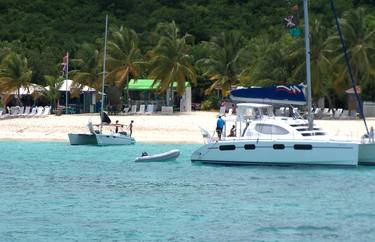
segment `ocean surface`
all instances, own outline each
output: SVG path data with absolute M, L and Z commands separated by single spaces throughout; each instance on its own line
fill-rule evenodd
M 60 142 L 45 143 L 37 142 L 0 142 L 0 241 L 375 241 L 375 167 L 348 168 L 302 167 L 239 167 L 198 165 L 190 163 L 190 154 L 200 145 L 144 144 L 116 147 L 73 146 Z M 176 161 L 152 163 L 135 163 L 134 159 L 144 151 L 152 154 L 176 148 L 180 149 L 182 153 Z

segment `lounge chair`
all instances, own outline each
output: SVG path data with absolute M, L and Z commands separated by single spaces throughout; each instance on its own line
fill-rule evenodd
M 147 104 L 147 109 L 145 113 L 146 114 L 148 114 L 149 115 L 154 113 L 154 104 L 149 104 L 148 106 Z
M 36 115 L 37 111 L 37 107 L 33 107 L 31 110 L 31 112 L 25 117 L 34 117 L 32 116 Z
M 342 115 L 341 114 L 340 119 L 349 119 L 349 111 L 347 110 L 343 110 Z
M 30 114 L 31 108 L 30 106 L 26 106 L 22 115 L 24 117 L 28 116 Z
M 135 114 L 137 109 L 137 105 L 133 105 L 132 104 L 131 109 L 129 113 L 130 114 Z
M 20 111 L 21 111 L 19 106 L 13 106 L 8 109 L 9 111 L 9 116 L 13 118 L 16 117 L 18 117 L 20 115 Z
M 343 109 L 342 108 L 338 108 L 334 113 L 333 118 L 335 119 L 339 119 L 343 112 Z
M 4 113 L 6 112 L 2 109 L 0 111 L 0 119 L 4 119 L 9 117 L 9 114 L 8 113 Z
M 33 116 L 36 117 L 41 117 L 43 113 L 44 109 L 42 106 L 38 106 L 40 107 L 37 107 L 37 111 L 35 115 Z
M 25 107 L 24 106 L 20 106 L 19 108 L 18 106 L 18 116 L 22 116 L 25 110 Z
M 324 108 L 321 114 L 321 118 L 328 118 L 332 116 L 332 110 L 331 112 L 329 108 Z
M 44 109 L 43 114 L 42 112 L 41 116 L 46 116 L 50 114 L 51 112 L 51 106 L 45 106 Z
M 162 114 L 173 114 L 173 106 L 162 106 L 161 113 Z
M 313 113 L 314 118 L 318 118 L 316 119 L 321 118 L 322 112 L 321 108 L 316 108 Z
M 141 104 L 138 112 L 136 113 L 139 114 L 145 114 L 145 104 Z
M 128 114 L 128 113 L 130 109 L 129 107 L 125 107 L 122 111 L 123 114 Z

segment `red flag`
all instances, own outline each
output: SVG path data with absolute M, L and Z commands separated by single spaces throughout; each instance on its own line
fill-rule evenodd
M 63 60 L 61 64 L 62 68 L 63 68 L 63 72 L 65 73 L 69 70 L 68 69 L 69 56 L 68 51 L 65 56 L 64 55 Z

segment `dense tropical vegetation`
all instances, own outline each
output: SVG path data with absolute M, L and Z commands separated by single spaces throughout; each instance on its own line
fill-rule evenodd
M 176 80 L 178 93 L 183 94 L 185 81 L 191 82 L 195 88 L 195 99 L 213 99 L 216 95 L 215 90 L 220 90 L 224 97 L 234 85 L 246 86 L 295 83 L 301 83 L 305 80 L 303 34 L 292 36 L 286 27 L 284 17 L 294 15 L 298 29 L 303 30 L 303 14 L 301 1 L 297 0 L 276 1 L 272 0 L 257 1 L 243 0 L 188 0 L 182 1 L 160 0 L 128 1 L 112 0 L 76 1 L 66 0 L 56 1 L 36 0 L 32 1 L 20 0 L 2 0 L 0 6 L 0 93 L 16 91 L 22 86 L 27 86 L 31 83 L 51 86 L 50 91 L 46 93 L 47 98 L 55 103 L 58 98 L 57 89 L 62 80 L 58 77 L 61 73 L 60 62 L 67 51 L 71 57 L 69 76 L 73 79 L 78 90 L 85 85 L 99 89 L 101 81 L 104 20 L 106 14 L 110 15 L 110 29 L 108 47 L 107 82 L 121 90 L 128 85 L 129 78 L 150 78 L 161 81 L 160 93 L 166 92 L 172 83 Z M 328 0 L 310 1 L 310 10 L 313 94 L 315 100 L 324 97 L 331 106 L 343 103 L 343 93 L 350 85 L 332 14 Z M 371 0 L 335 0 L 356 81 L 363 87 L 363 98 L 374 101 L 375 89 L 372 94 L 375 78 L 375 2 Z M 129 93 L 123 100 L 128 100 Z

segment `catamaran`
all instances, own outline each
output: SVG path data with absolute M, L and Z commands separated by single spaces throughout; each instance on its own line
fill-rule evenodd
M 108 15 L 106 16 L 105 31 L 105 36 L 103 64 L 102 84 L 102 88 L 101 97 L 102 95 L 101 104 L 101 120 L 98 131 L 94 129 L 94 125 L 90 122 L 88 124 L 88 128 L 90 132 L 89 134 L 83 133 L 70 133 L 68 134 L 70 145 L 97 145 L 101 146 L 114 145 L 126 145 L 135 144 L 135 139 L 129 136 L 127 132 L 123 132 L 103 133 L 103 127 L 105 123 L 110 125 L 111 121 L 107 115 L 104 111 L 104 89 L 106 69 L 106 46 L 107 42 L 108 22 Z
M 239 165 L 323 165 L 346 166 L 357 166 L 358 162 L 358 142 L 342 139 L 332 140 L 326 132 L 315 125 L 313 129 L 309 129 L 309 124 L 307 120 L 290 117 L 278 117 L 273 115 L 272 106 L 267 104 L 245 103 L 237 104 L 237 114 L 231 121 L 231 118 L 226 118 L 226 123 L 233 122 L 237 128 L 237 132 L 235 137 L 225 137 L 220 140 L 216 140 L 206 135 L 206 144 L 201 147 L 192 154 L 191 161 L 212 164 Z
M 331 137 L 324 131 L 314 125 L 312 115 L 310 61 L 309 27 L 308 22 L 308 0 L 304 0 L 305 40 L 306 71 L 308 119 L 304 120 L 299 118 L 274 117 L 271 105 L 246 103 L 237 105 L 237 115 L 234 120 L 235 124 L 239 129 L 235 137 L 225 137 L 220 140 L 216 140 L 209 136 L 208 132 L 202 129 L 202 133 L 206 144 L 201 147 L 194 152 L 191 157 L 191 162 L 197 162 L 213 164 L 240 165 L 321 165 L 348 166 L 357 166 L 358 163 L 375 164 L 375 144 L 367 141 L 362 142 L 358 140 L 335 137 Z M 333 1 L 331 5 L 334 10 Z

